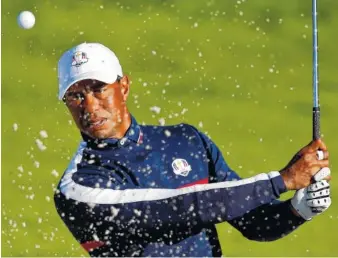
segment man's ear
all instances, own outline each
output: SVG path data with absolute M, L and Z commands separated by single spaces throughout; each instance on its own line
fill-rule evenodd
M 130 85 L 128 76 L 124 75 L 120 80 L 121 90 L 123 97 L 124 101 L 126 101 L 128 97 L 129 93 Z

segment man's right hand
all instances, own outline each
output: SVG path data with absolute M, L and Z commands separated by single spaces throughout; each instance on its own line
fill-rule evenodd
M 298 190 L 305 187 L 309 186 L 313 181 L 313 176 L 321 169 L 325 167 L 329 167 L 329 159 L 328 161 L 329 154 L 326 146 L 322 140 L 318 139 L 311 142 L 306 146 L 299 151 L 291 160 L 286 167 L 281 170 L 280 173 L 288 190 Z M 319 160 L 317 156 L 317 151 L 323 151 L 323 159 Z M 326 180 L 330 180 L 330 175 L 324 179 Z

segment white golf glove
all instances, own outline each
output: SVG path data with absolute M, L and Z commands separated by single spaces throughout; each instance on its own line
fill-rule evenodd
M 320 214 L 329 208 L 331 204 L 330 191 L 330 184 L 325 180 L 321 180 L 326 176 L 330 175 L 330 168 L 323 168 L 315 175 L 319 174 L 322 175 L 314 178 L 319 181 L 314 183 L 305 188 L 301 189 L 296 192 L 294 196 L 291 200 L 291 204 L 300 216 L 306 220 L 311 220 L 315 216 Z

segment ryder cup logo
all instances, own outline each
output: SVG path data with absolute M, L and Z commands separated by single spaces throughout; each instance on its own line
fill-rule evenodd
M 88 58 L 86 53 L 79 51 L 77 52 L 75 52 L 72 58 L 72 66 L 74 66 L 78 67 L 83 64 L 88 62 Z
M 172 167 L 175 174 L 183 176 L 187 176 L 190 171 L 191 171 L 191 167 L 187 162 L 185 159 L 175 159 L 172 163 Z

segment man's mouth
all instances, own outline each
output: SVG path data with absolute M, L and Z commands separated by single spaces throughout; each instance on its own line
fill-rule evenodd
M 92 129 L 97 129 L 104 125 L 107 120 L 107 118 L 104 118 L 95 120 L 87 121 L 86 123 L 86 127 Z

